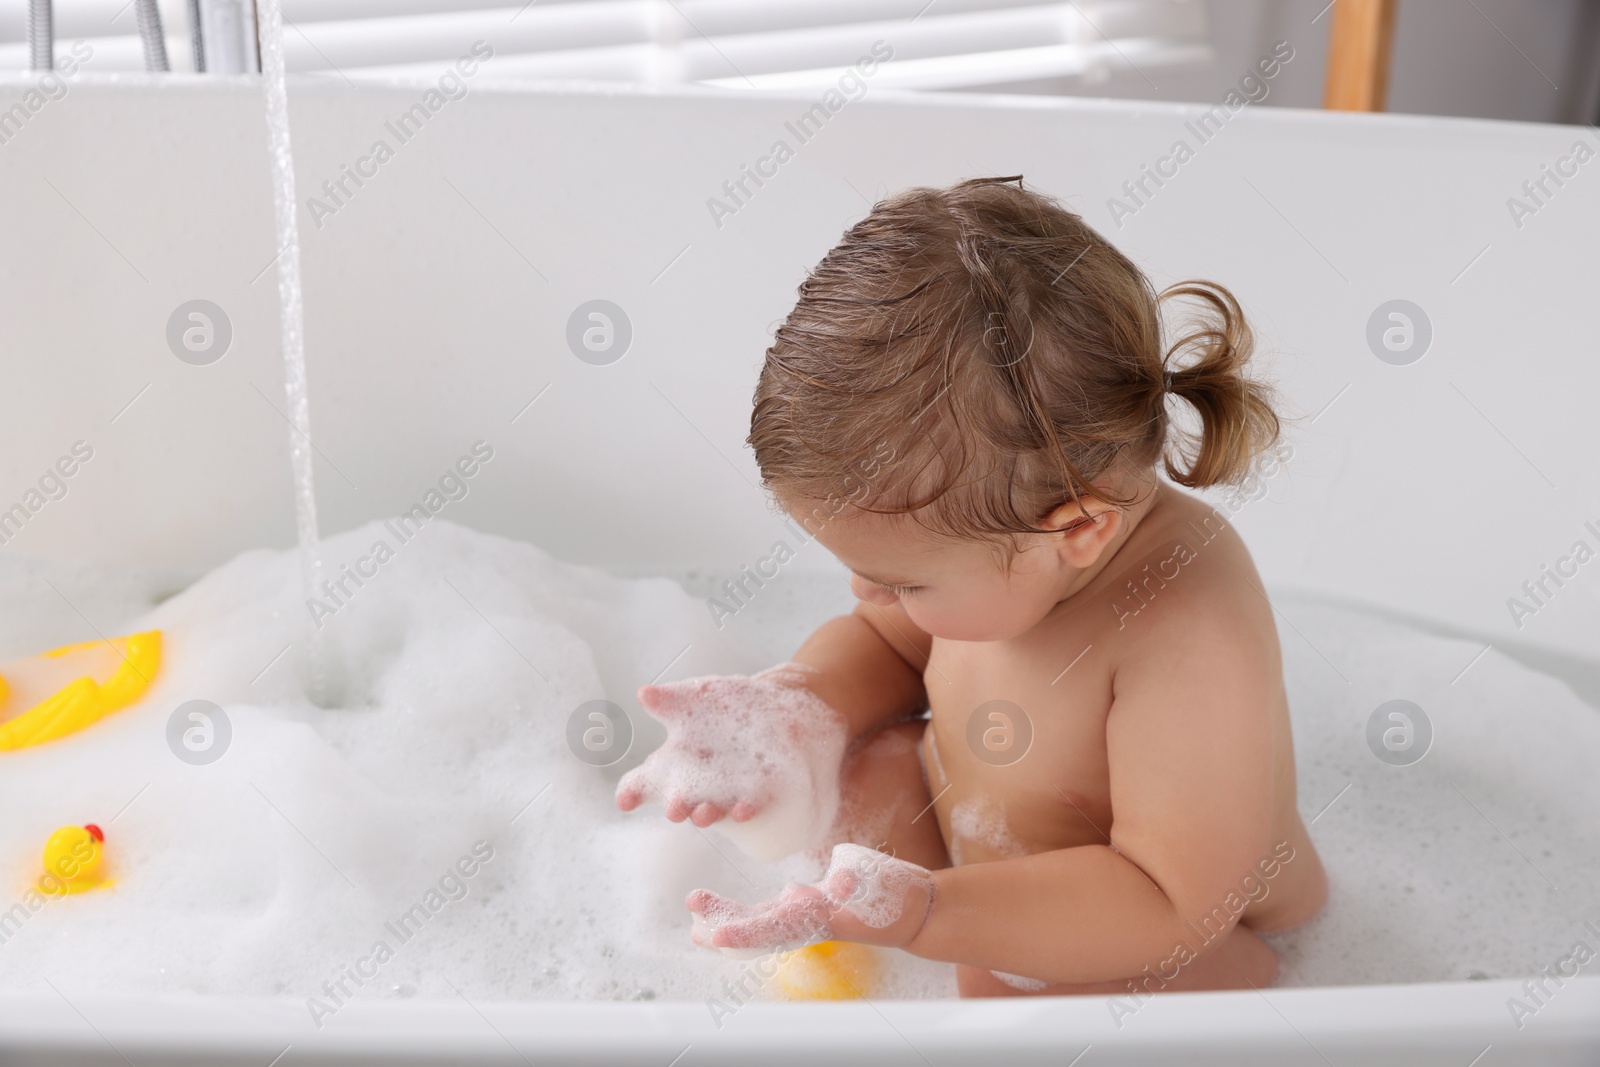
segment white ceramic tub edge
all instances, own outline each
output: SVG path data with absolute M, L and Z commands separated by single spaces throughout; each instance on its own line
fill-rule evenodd
M 300 1001 L 267 998 L 149 997 L 72 993 L 0 994 L 0 1058 L 9 1065 L 131 1063 L 266 1064 L 289 1049 L 296 1064 L 372 1062 L 594 1064 L 745 1063 L 814 1064 L 819 1058 L 941 1064 L 991 1063 L 1001 1051 L 1012 1064 L 1066 1064 L 1088 1047 L 1095 1063 L 1415 1065 L 1517 1064 L 1535 1067 L 1600 1063 L 1600 977 L 1576 977 L 1554 986 L 1540 1007 L 1517 980 L 1184 994 L 1153 999 L 1116 1018 L 1106 997 L 793 1005 L 753 1003 L 716 1022 L 705 1003 L 352 1002 L 317 1029 Z M 1517 1020 L 1510 1009 L 1514 999 L 1537 1009 Z

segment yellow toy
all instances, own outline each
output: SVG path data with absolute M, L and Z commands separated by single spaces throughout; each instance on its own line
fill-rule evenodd
M 105 649 L 108 644 L 120 657 L 109 679 L 102 683 L 87 675 L 76 678 L 36 705 L 0 725 L 0 751 L 18 750 L 68 736 L 137 701 L 144 694 L 160 667 L 162 634 L 158 629 L 102 642 L 94 641 L 65 646 L 44 653 L 43 660 L 86 659 L 89 652 Z M 10 686 L 0 677 L 0 711 L 7 700 Z
M 864 998 L 871 992 L 878 975 L 878 961 L 870 947 L 850 942 L 824 941 L 792 952 L 783 960 L 774 979 L 775 986 L 782 995 L 791 1000 L 847 1000 Z
M 44 851 L 45 874 L 40 878 L 38 890 L 49 897 L 82 892 L 111 884 L 104 876 L 103 833 L 96 824 L 58 828 L 47 841 Z

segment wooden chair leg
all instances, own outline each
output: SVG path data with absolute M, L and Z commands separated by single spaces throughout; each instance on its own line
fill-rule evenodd
M 1385 107 L 1394 26 L 1398 0 L 1336 0 L 1331 11 L 1330 40 L 1324 98 L 1325 109 L 1355 111 L 1382 111 Z

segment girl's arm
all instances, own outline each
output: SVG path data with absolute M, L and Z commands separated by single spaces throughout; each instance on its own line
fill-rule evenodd
M 861 601 L 852 614 L 834 618 L 817 629 L 798 650 L 793 661 L 814 668 L 808 675 L 807 687 L 845 719 L 851 739 L 862 737 L 885 725 L 916 715 L 927 707 L 922 675 L 931 649 L 931 638 L 911 621 L 899 603 L 883 608 Z
M 1179 944 L 1200 956 L 1234 924 L 1248 894 L 1259 893 L 1271 854 L 1275 700 L 1282 700 L 1275 641 L 1264 641 L 1249 623 L 1207 619 L 1207 625 L 1147 642 L 1148 657 L 1119 668 L 1107 728 L 1114 821 L 1109 842 L 930 872 L 853 846 L 842 846 L 827 877 L 816 886 L 798 887 L 772 903 L 744 909 L 701 892 L 690 897 L 690 908 L 701 916 L 726 914 L 732 919 L 700 934 L 713 947 L 776 947 L 813 939 L 822 928 L 828 937 L 904 948 L 916 955 L 1063 983 L 1086 983 L 1128 977 L 1171 958 Z

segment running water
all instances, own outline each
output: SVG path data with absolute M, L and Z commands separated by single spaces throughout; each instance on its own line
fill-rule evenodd
M 291 426 L 290 449 L 295 495 L 301 578 L 306 601 L 315 597 L 322 569 L 315 498 L 313 456 L 311 448 L 308 385 L 304 353 L 302 292 L 293 162 L 287 111 L 281 13 L 277 0 L 264 0 L 258 6 L 258 29 L 272 170 L 277 241 L 281 252 L 277 260 L 281 333 L 287 397 Z M 329 645 L 321 628 L 308 629 L 309 694 L 319 706 L 330 706 L 336 699 Z

